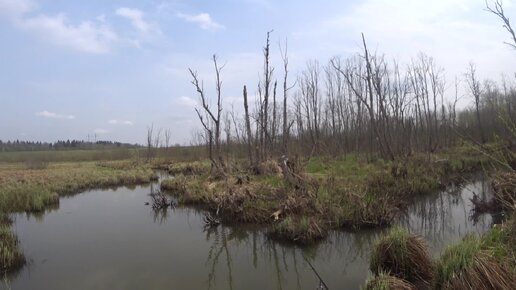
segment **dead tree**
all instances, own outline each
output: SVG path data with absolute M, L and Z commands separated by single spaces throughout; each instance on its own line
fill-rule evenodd
M 516 36 L 515 32 L 512 27 L 508 17 L 505 14 L 505 12 L 503 8 L 503 4 L 501 0 L 496 0 L 494 3 L 494 7 L 490 6 L 487 0 L 486 1 L 486 10 L 491 13 L 495 15 L 502 20 L 503 24 L 503 26 L 509 33 L 514 43 L 503 42 L 506 44 L 510 46 L 515 49 L 516 49 Z
M 154 139 L 153 134 L 154 130 L 153 123 L 151 126 L 147 128 L 147 160 L 149 163 L 152 159 L 154 155 L 153 145 Z
M 262 161 L 268 158 L 270 153 L 271 142 L 271 138 L 269 128 L 269 121 L 268 123 L 269 115 L 269 99 L 271 90 L 272 80 L 273 68 L 270 67 L 270 34 L 272 31 L 267 32 L 266 45 L 263 50 L 264 58 L 264 72 L 263 89 L 260 85 L 259 91 L 263 91 L 263 102 L 261 102 L 260 115 L 260 154 L 259 158 L 261 162 Z
M 212 59 L 214 64 L 216 77 L 216 90 L 217 106 L 215 111 L 213 111 L 206 96 L 202 82 L 200 83 L 196 72 L 191 69 L 189 71 L 192 77 L 192 83 L 195 87 L 201 102 L 201 108 L 195 108 L 198 116 L 208 136 L 209 156 L 212 164 L 212 168 L 223 172 L 225 166 L 223 156 L 221 150 L 221 122 L 222 104 L 221 89 L 222 83 L 220 77 L 220 73 L 224 66 L 219 66 L 217 62 L 217 58 L 214 54 Z
M 251 167 L 255 165 L 253 157 L 252 148 L 253 144 L 251 127 L 250 122 L 249 110 L 248 105 L 247 87 L 244 85 L 243 90 L 244 105 L 245 115 L 245 121 L 247 140 L 247 144 L 248 156 Z
M 480 102 L 482 93 L 481 85 L 476 75 L 476 68 L 473 62 L 470 62 L 468 71 L 466 74 L 466 79 L 470 92 L 474 98 L 475 108 L 477 123 L 478 128 L 480 136 L 480 141 L 484 144 L 486 141 L 481 120 L 480 111 L 480 106 L 481 106 Z
M 169 149 L 171 137 L 171 133 L 170 129 L 166 129 L 168 130 L 165 130 L 164 135 L 165 141 L 164 139 L 165 144 L 164 144 L 167 151 Z
M 290 127 L 287 114 L 288 109 L 287 102 L 287 97 L 288 91 L 294 87 L 295 85 L 288 87 L 288 53 L 287 55 L 288 49 L 288 45 L 285 41 L 285 51 L 281 53 L 282 57 L 284 71 L 283 86 L 283 116 L 282 127 L 283 125 L 282 132 L 282 150 L 284 155 L 288 154 L 288 147 L 289 129 Z M 280 50 L 281 52 L 281 45 Z

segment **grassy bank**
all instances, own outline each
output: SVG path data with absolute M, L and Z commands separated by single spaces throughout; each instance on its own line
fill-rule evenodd
M 91 188 L 106 187 L 124 185 L 140 184 L 149 182 L 155 176 L 147 165 L 140 165 L 129 162 L 89 162 L 69 163 L 52 163 L 43 169 L 27 169 L 24 164 L 0 164 L 0 212 L 41 211 L 48 205 L 59 202 L 59 195 L 63 195 L 75 193 Z
M 429 255 L 425 243 L 422 238 L 411 234 L 401 228 L 395 228 L 376 242 L 374 246 L 370 262 L 370 266 L 373 276 L 368 279 L 365 288 L 370 290 L 381 289 L 426 289 L 445 290 L 478 289 L 495 289 L 504 290 L 513 289 L 516 281 L 514 242 L 515 236 L 514 228 L 512 220 L 507 223 L 494 228 L 483 236 L 469 235 L 459 242 L 451 245 L 443 252 L 440 258 L 435 261 Z

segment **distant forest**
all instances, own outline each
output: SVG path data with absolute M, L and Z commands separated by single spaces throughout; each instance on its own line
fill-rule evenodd
M 137 148 L 141 146 L 137 144 L 133 144 L 109 141 L 95 141 L 95 142 L 79 140 L 61 140 L 54 142 L 38 142 L 14 140 L 15 141 L 4 141 L 0 140 L 0 152 L 27 151 L 37 151 L 60 150 L 89 150 L 98 149 L 121 148 Z

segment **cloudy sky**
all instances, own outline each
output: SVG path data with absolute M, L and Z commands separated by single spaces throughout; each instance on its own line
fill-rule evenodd
M 222 74 L 225 106 L 242 107 L 241 89 L 244 84 L 255 87 L 262 64 L 261 52 L 267 31 L 272 29 L 273 63 L 280 61 L 278 43 L 287 39 L 292 74 L 302 69 L 307 60 L 316 59 L 325 64 L 334 55 L 348 56 L 360 50 L 360 33 L 364 32 L 372 49 L 407 63 L 421 51 L 432 56 L 445 68 L 448 79 L 462 76 L 468 63 L 474 59 L 481 76 L 497 80 L 502 73 L 513 75 L 516 67 L 516 53 L 502 42 L 509 39 L 498 20 L 483 10 L 485 0 L 368 0 L 354 1 L 332 0 L 322 1 L 226 0 L 114 1 L 96 0 L 80 1 L 58 0 L 0 0 L 0 140 L 15 139 L 50 141 L 61 139 L 84 139 L 95 134 L 101 139 L 143 143 L 148 125 L 171 130 L 174 143 L 187 143 L 193 131 L 199 128 L 194 109 L 197 99 L 188 74 L 189 67 L 198 71 L 208 90 L 213 87 L 211 56 L 215 52 L 226 65 Z M 516 17 L 516 6 L 505 0 L 507 15 Z

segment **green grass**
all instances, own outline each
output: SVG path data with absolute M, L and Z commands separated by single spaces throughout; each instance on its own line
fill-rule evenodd
M 448 247 L 442 256 L 437 266 L 434 284 L 434 289 L 439 289 L 455 275 L 456 275 L 468 267 L 473 263 L 475 256 L 481 251 L 481 240 L 475 235 L 467 235 L 462 241 Z
M 502 225 L 496 225 L 481 237 L 482 248 L 490 252 L 499 262 L 508 266 L 512 272 L 516 275 L 516 212 L 513 212 L 511 217 Z
M 460 242 L 450 246 L 446 249 L 437 266 L 433 289 L 511 289 L 516 283 L 516 278 L 515 273 L 510 271 L 504 259 L 497 255 L 489 245 L 497 244 L 499 239 L 499 232 L 493 232 L 481 238 L 474 235 L 468 235 Z M 499 252 L 498 254 L 504 254 Z

